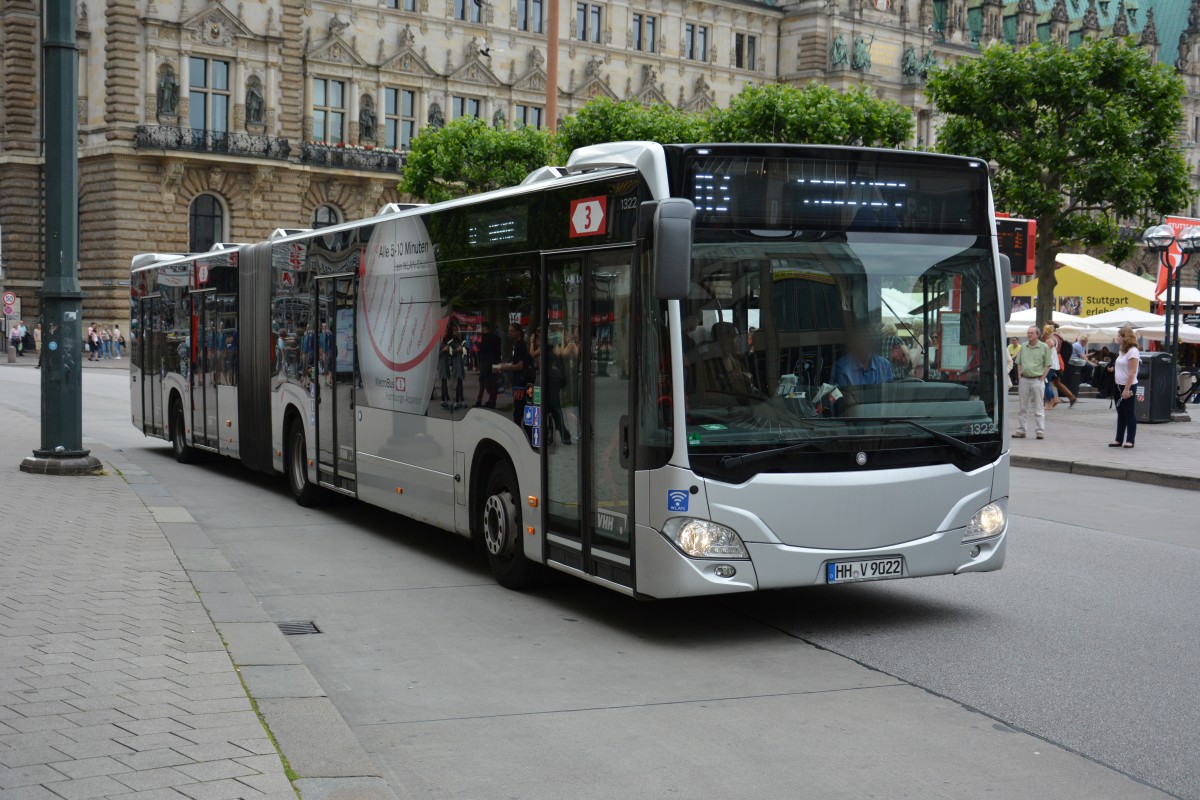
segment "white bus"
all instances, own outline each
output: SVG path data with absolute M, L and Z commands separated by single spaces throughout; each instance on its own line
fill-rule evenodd
M 236 458 L 252 469 L 284 474 L 297 501 L 311 505 L 325 492 L 347 495 L 479 541 L 500 584 L 523 588 L 547 566 L 636 597 L 659 598 L 995 570 L 1004 563 L 1009 458 L 1002 429 L 1005 390 L 1002 328 L 1009 278 L 998 256 L 987 167 L 975 159 L 876 149 L 777 145 L 674 145 L 628 142 L 579 149 L 565 168 L 538 170 L 520 186 L 211 253 L 138 258 L 132 273 L 132 419 L 148 435 L 169 439 L 181 462 L 208 452 Z

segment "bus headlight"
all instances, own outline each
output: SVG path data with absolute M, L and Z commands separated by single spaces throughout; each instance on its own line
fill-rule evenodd
M 986 505 L 977 512 L 968 523 L 967 530 L 961 542 L 966 543 L 991 537 L 997 535 L 1003 530 L 1007 519 L 1006 508 L 1007 498 L 1002 498 Z
M 738 534 L 733 529 L 706 520 L 674 518 L 667 521 L 663 529 L 664 534 L 684 553 L 694 558 L 750 558 Z

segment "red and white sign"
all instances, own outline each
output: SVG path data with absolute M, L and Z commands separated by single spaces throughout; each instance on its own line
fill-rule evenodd
M 605 234 L 607 229 L 606 209 L 607 205 L 607 196 L 598 196 L 572 201 L 570 205 L 570 238 Z
M 17 299 L 15 293 L 10 291 L 6 291 L 3 295 L 3 304 L 6 306 L 11 306 L 15 304 Z
M 1168 252 L 1168 260 L 1171 266 L 1170 273 L 1162 264 L 1160 258 L 1159 269 L 1155 290 L 1155 296 L 1160 299 L 1160 310 L 1164 301 L 1163 297 L 1169 282 L 1175 279 L 1175 275 L 1183 261 L 1183 256 L 1180 250 L 1177 239 L 1171 243 Z M 1169 216 L 1164 218 L 1164 224 L 1170 226 L 1177 238 L 1187 227 L 1200 225 L 1200 219 L 1181 217 Z

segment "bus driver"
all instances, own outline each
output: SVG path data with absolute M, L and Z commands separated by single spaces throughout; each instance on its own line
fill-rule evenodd
M 888 360 L 873 352 L 871 336 L 864 330 L 850 331 L 847 338 L 847 353 L 836 361 L 832 373 L 832 381 L 843 389 L 850 386 L 883 384 L 893 381 L 893 370 Z

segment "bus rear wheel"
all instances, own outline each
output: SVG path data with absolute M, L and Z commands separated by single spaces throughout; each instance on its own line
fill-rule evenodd
M 289 487 L 297 504 L 304 507 L 315 506 L 318 500 L 319 487 L 310 482 L 308 476 L 308 454 L 303 424 L 298 420 L 293 420 L 288 430 L 285 466 Z
M 171 403 L 170 422 L 170 438 L 175 459 L 180 463 L 192 463 L 196 461 L 198 454 L 195 448 L 188 444 L 186 436 L 186 423 L 180 399 L 176 399 Z
M 500 585 L 513 590 L 527 589 L 535 585 L 540 575 L 540 565 L 526 558 L 524 553 L 518 483 L 512 466 L 505 461 L 493 467 L 488 477 L 480 506 L 479 528 L 491 570 Z

